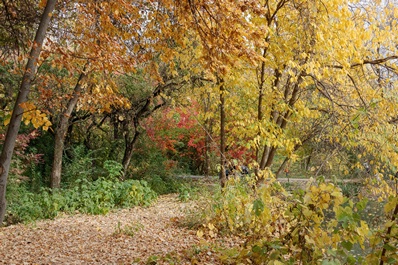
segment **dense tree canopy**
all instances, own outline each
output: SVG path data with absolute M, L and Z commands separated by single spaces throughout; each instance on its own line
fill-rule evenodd
M 146 180 L 156 192 L 176 191 L 174 175 L 185 171 L 208 175 L 218 174 L 223 188 L 228 185 L 227 175 L 238 168 L 246 168 L 251 195 L 234 194 L 258 214 L 256 218 L 244 221 L 254 236 L 247 243 L 260 247 L 259 242 L 284 231 L 254 237 L 256 229 L 272 229 L 267 216 L 275 215 L 273 222 L 284 222 L 309 237 L 304 227 L 331 240 L 330 246 L 336 247 L 340 238 L 329 239 L 333 227 L 322 227 L 326 211 L 333 211 L 337 222 L 347 202 L 353 210 L 354 202 L 344 201 L 340 190 L 327 184 L 314 186 L 291 201 L 269 185 L 269 181 L 294 168 L 304 177 L 348 178 L 369 177 L 368 182 L 378 182 L 371 192 L 381 192 L 380 198 L 387 200 L 386 216 L 394 212 L 384 230 L 386 237 L 374 244 L 390 245 L 396 226 L 397 199 L 390 184 L 398 169 L 397 136 L 398 112 L 398 44 L 398 1 L 296 0 L 249 0 L 241 1 L 219 0 L 110 1 L 106 0 L 62 1 L 0 1 L 0 93 L 2 154 L 0 158 L 0 225 L 6 213 L 5 199 L 7 180 L 19 187 L 21 181 L 31 191 L 46 185 L 53 189 L 80 187 L 81 183 L 106 183 L 114 181 Z M 292 230 L 282 241 L 292 249 L 298 247 L 310 260 L 322 255 L 321 242 L 307 240 L 314 248 L 302 244 L 302 237 L 295 238 Z M 233 230 L 243 226 L 224 215 L 229 209 L 214 218 Z M 364 240 L 375 240 L 361 232 L 349 244 L 363 244 Z M 287 216 L 281 213 L 276 205 L 301 212 Z M 364 224 L 358 221 L 352 230 L 368 231 Z M 388 247 L 379 253 L 382 265 Z M 270 212 L 260 214 L 266 204 Z M 304 216 L 308 221 L 296 221 Z M 11 158 L 16 143 L 17 151 Z

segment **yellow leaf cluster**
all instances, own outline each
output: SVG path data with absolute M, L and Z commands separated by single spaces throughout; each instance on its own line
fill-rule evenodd
M 35 104 L 31 102 L 25 102 L 20 104 L 20 106 L 23 110 L 22 121 L 23 121 L 25 125 L 27 125 L 31 123 L 36 129 L 40 127 L 44 130 L 47 131 L 48 129 L 52 124 L 48 119 L 47 115 L 36 108 Z M 4 125 L 8 125 L 10 121 L 10 117 L 4 121 Z

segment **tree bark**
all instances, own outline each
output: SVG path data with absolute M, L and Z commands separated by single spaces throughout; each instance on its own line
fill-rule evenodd
M 286 166 L 290 159 L 289 157 L 286 157 L 278 169 L 275 175 L 275 178 L 278 178 L 282 172 L 286 167 Z
M 221 168 L 219 176 L 221 187 L 224 187 L 226 183 L 227 179 L 226 174 L 226 160 L 225 153 L 226 149 L 225 128 L 225 122 L 226 118 L 225 111 L 225 89 L 222 78 L 219 82 L 220 84 L 220 162 Z
M 212 118 L 206 118 L 204 123 L 205 135 L 205 141 L 204 162 L 204 173 L 206 177 L 209 177 L 210 175 L 211 166 L 210 161 L 210 155 L 211 149 L 210 151 L 210 146 L 212 139 L 211 140 L 212 128 Z M 210 101 L 211 101 L 210 97 L 210 93 L 207 93 L 207 98 L 203 98 L 204 108 L 204 113 L 208 113 L 210 109 Z
M 145 118 L 152 114 L 153 112 L 162 107 L 167 103 L 164 101 L 153 106 L 152 105 L 154 98 L 158 97 L 168 89 L 171 89 L 175 87 L 184 85 L 186 81 L 180 83 L 170 82 L 166 84 L 161 85 L 157 86 L 151 94 L 147 97 L 134 104 L 135 108 L 128 110 L 125 114 L 124 120 L 122 124 L 123 131 L 125 142 L 125 149 L 122 162 L 123 168 L 123 178 L 125 178 L 129 164 L 130 164 L 135 144 L 141 132 L 139 131 L 140 121 Z M 132 127 L 134 128 L 134 134 L 129 134 Z
M 133 136 L 132 140 L 129 140 L 129 138 L 127 134 L 126 133 L 125 140 L 125 149 L 122 162 L 123 170 L 123 178 L 124 178 L 131 161 L 135 144 L 138 138 L 140 133 L 138 130 L 138 128 L 135 128 L 134 136 Z
M 49 24 L 51 18 L 51 14 L 55 8 L 56 0 L 48 0 L 38 27 L 28 61 L 25 70 L 13 111 L 8 128 L 1 155 L 0 156 L 0 227 L 4 220 L 6 209 L 6 197 L 5 199 L 7 181 L 11 160 L 15 145 L 15 142 L 17 137 L 21 122 L 23 110 L 20 106 L 21 103 L 26 102 L 30 90 L 31 84 L 37 69 L 37 62 L 39 58 L 43 44 Z
M 83 71 L 80 75 L 73 92 L 73 94 L 67 105 L 66 109 L 62 112 L 56 129 L 54 147 L 54 152 L 53 163 L 50 182 L 50 186 L 52 189 L 56 188 L 60 188 L 62 168 L 62 160 L 66 135 L 68 130 L 69 120 L 74 109 L 78 101 L 82 87 L 82 81 L 86 76 L 84 68 Z
M 137 138 L 138 140 L 139 132 L 136 132 L 134 136 L 133 141 L 126 143 L 125 151 L 124 154 L 122 162 L 123 170 L 124 176 L 130 164 L 134 148 Z

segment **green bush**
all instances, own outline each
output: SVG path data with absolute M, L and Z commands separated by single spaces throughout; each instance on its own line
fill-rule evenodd
M 132 162 L 126 174 L 128 178 L 143 180 L 147 181 L 149 185 L 156 193 L 161 194 L 174 193 L 178 192 L 180 185 L 179 181 L 176 180 L 175 176 L 179 174 L 179 169 L 174 166 L 169 166 L 170 160 L 160 150 L 154 149 L 149 149 L 149 151 L 143 152 L 137 152 L 133 155 Z
M 73 186 L 73 183 L 77 180 L 81 179 L 85 179 L 92 180 L 94 175 L 94 169 L 93 164 L 95 160 L 94 160 L 92 152 L 88 151 L 84 145 L 80 145 L 72 148 L 68 151 L 69 157 L 64 158 L 64 164 L 62 180 L 63 180 L 64 186 L 69 187 Z
M 106 160 L 103 165 L 104 169 L 108 172 L 108 177 L 111 179 L 117 178 L 121 176 L 122 175 L 123 165 L 113 160 Z
M 56 190 L 42 189 L 37 193 L 30 192 L 23 186 L 15 187 L 13 184 L 9 189 L 7 195 L 9 203 L 6 220 L 7 225 L 18 222 L 30 222 L 39 219 L 55 218 L 59 212 L 73 213 L 78 212 L 90 214 L 105 214 L 112 209 L 119 208 L 125 208 L 135 206 L 148 206 L 157 198 L 157 194 L 151 189 L 145 181 L 129 180 L 122 182 L 100 178 L 92 182 L 85 179 L 77 180 L 73 188 Z
M 188 201 L 192 199 L 198 198 L 198 189 L 195 187 L 191 185 L 187 184 L 181 184 L 178 189 L 179 199 L 180 201 L 184 202 Z

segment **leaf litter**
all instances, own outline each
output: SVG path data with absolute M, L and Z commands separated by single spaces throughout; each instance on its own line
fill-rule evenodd
M 75 215 L 64 215 L 52 220 L 44 220 L 28 225 L 21 224 L 0 228 L 0 263 L 5 264 L 145 264 L 154 257 L 163 257 L 171 253 L 177 257 L 183 257 L 188 250 L 199 244 L 195 229 L 191 230 L 178 224 L 178 220 L 184 217 L 184 213 L 193 207 L 193 202 L 180 202 L 175 194 L 158 197 L 158 202 L 148 208 L 138 207 L 112 212 L 106 215 L 99 215 L 95 216 L 79 214 Z

